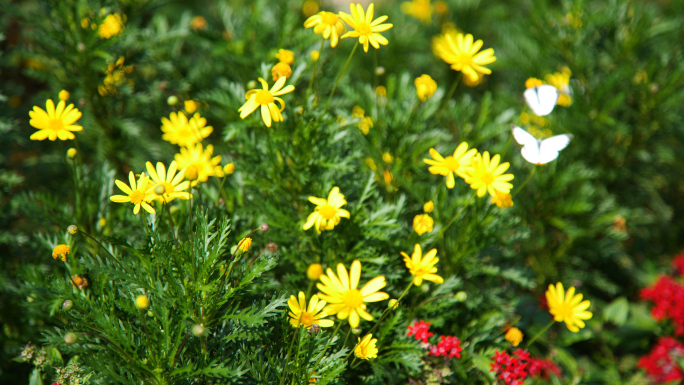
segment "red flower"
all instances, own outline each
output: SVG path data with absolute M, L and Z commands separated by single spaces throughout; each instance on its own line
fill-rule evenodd
M 680 305 L 684 302 L 684 286 L 683 286 L 670 277 L 662 276 L 656 282 L 653 286 L 645 288 L 641 291 L 641 297 L 653 302 L 654 306 L 652 310 L 652 316 L 659 321 L 663 319 L 672 319 L 675 327 L 675 335 L 684 335 L 684 306 Z
M 674 258 L 673 263 L 676 273 L 684 277 L 684 251 Z
M 667 383 L 675 381 L 680 381 L 684 379 L 684 375 L 678 366 L 676 358 L 684 357 L 684 346 L 671 337 L 661 337 L 653 349 L 650 354 L 639 359 L 638 366 L 644 369 L 651 378 L 657 383 Z
M 409 331 L 406 336 L 414 335 L 415 340 L 422 340 L 423 343 L 428 343 L 428 338 L 434 335 L 429 331 L 429 327 L 430 323 L 422 321 L 416 322 L 412 325 L 407 327 Z
M 501 352 L 495 351 L 495 355 L 491 357 L 493 359 L 491 372 L 495 372 L 498 378 L 502 380 L 508 385 L 523 385 L 527 377 L 533 377 L 542 374 L 543 378 L 548 378 L 549 373 L 553 373 L 558 376 L 560 375 L 560 368 L 551 362 L 544 359 L 532 358 L 528 352 L 518 348 L 511 356 L 505 352 Z
M 459 359 L 461 358 L 460 352 L 464 349 L 460 346 L 460 341 L 457 337 L 451 336 L 440 336 L 441 340 L 437 345 L 430 346 L 430 355 L 435 356 L 447 356 L 451 358 L 455 356 Z

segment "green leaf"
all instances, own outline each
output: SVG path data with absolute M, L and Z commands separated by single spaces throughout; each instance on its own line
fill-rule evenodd
M 618 326 L 624 325 L 628 318 L 629 312 L 629 304 L 628 300 L 624 297 L 619 297 L 619 298 L 610 303 L 603 311 L 603 317 L 606 322 L 610 322 Z

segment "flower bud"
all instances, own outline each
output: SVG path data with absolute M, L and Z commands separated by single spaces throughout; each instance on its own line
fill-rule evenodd
M 198 103 L 192 100 L 186 100 L 184 103 L 184 108 L 187 113 L 192 114 L 198 109 Z
M 239 244 L 239 248 L 244 252 L 250 251 L 249 250 L 251 246 L 252 240 L 252 239 L 248 237 L 246 238 L 244 238 Z
M 73 225 L 69 225 L 71 226 L 68 226 L 67 231 L 69 234 L 74 235 L 78 232 L 78 230 L 77 226 Z
M 269 225 L 265 222 L 261 224 L 259 228 L 261 232 L 265 232 L 268 231 L 269 227 Z
M 178 102 L 178 98 L 174 95 L 167 97 L 167 104 L 171 106 L 175 106 Z
M 139 309 L 145 309 L 149 307 L 150 303 L 149 298 L 145 295 L 139 295 L 135 300 L 135 306 Z
M 381 76 L 385 74 L 385 68 L 381 66 L 377 66 L 375 70 L 376 75 Z
M 154 313 L 150 310 L 148 310 L 147 315 L 149 317 L 153 317 L 154 315 Z
M 75 343 L 77 341 L 78 337 L 75 333 L 71 332 L 69 332 L 64 335 L 64 340 L 67 345 L 71 345 Z
M 314 61 L 318 61 L 320 57 L 320 52 L 318 51 L 312 51 L 310 55 L 312 60 Z
M 397 309 L 399 303 L 398 300 L 394 299 L 390 299 L 388 302 L 388 308 L 393 310 Z
M 202 325 L 201 325 L 195 324 L 197 325 L 193 325 L 191 331 L 194 336 L 199 337 L 204 335 L 206 330 L 205 329 Z
M 362 331 L 362 329 L 360 328 L 355 328 L 350 332 L 355 335 L 359 335 Z
M 463 291 L 459 291 L 454 295 L 454 299 L 455 299 L 460 302 L 462 302 L 466 301 L 467 297 L 467 293 Z
M 65 90 L 61 90 L 59 93 L 59 99 L 64 101 L 68 100 L 70 96 L 69 92 Z
M 307 270 L 307 277 L 311 280 L 313 281 L 318 280 L 323 273 L 323 269 L 321 264 L 317 263 L 309 265 L 309 266 Z
M 433 211 L 434 209 L 434 205 L 432 201 L 428 201 L 430 202 L 425 203 L 423 208 L 426 213 L 429 213 Z
M 274 253 L 276 252 L 278 248 L 277 244 L 273 242 L 270 242 L 266 245 L 266 249 L 270 252 Z
M 72 301 L 67 299 L 67 300 L 64 301 L 62 305 L 63 310 L 68 311 L 72 309 L 73 307 L 73 303 Z
M 246 86 L 248 90 L 249 89 L 253 89 L 257 87 L 257 82 L 253 80 L 252 80 L 248 82 Z
M 235 166 L 233 162 L 226 164 L 224 167 L 224 172 L 226 175 L 230 175 L 234 173 L 235 169 Z
M 156 186 L 154 191 L 156 195 L 163 195 L 165 192 L 165 187 L 163 185 L 160 185 Z
M 77 150 L 74 148 L 69 148 L 66 154 L 69 159 L 73 159 L 75 158 L 77 154 Z

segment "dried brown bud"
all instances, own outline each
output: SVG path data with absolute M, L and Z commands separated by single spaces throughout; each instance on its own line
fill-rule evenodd
M 273 253 L 277 251 L 278 247 L 276 243 L 272 242 L 270 242 L 266 245 L 266 249 L 271 252 Z

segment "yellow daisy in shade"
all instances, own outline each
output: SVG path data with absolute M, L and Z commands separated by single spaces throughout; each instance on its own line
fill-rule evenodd
M 429 24 L 432 20 L 433 7 L 430 0 L 413 0 L 409 2 L 403 2 L 401 5 L 401 11 L 406 14 L 411 16 L 419 20 L 424 24 Z
M 494 50 L 490 48 L 478 53 L 483 44 L 482 40 L 473 41 L 473 36 L 470 34 L 465 35 L 458 33 L 455 40 L 451 34 L 445 34 L 447 45 L 442 45 L 438 55 L 446 62 L 451 65 L 451 68 L 461 72 L 472 80 L 477 80 L 481 74 L 491 74 L 491 70 L 483 66 L 495 62 Z
M 454 173 L 463 178 L 465 177 L 465 171 L 469 166 L 473 157 L 477 154 L 477 150 L 475 148 L 468 150 L 468 145 L 466 142 L 462 142 L 454 152 L 452 156 L 442 157 L 437 151 L 432 148 L 429 150 L 430 154 L 434 160 L 428 159 L 422 159 L 426 164 L 430 165 L 429 172 L 436 175 L 442 175 L 447 177 L 446 182 L 447 187 L 451 189 L 455 186 L 455 180 Z
M 505 335 L 505 339 L 510 342 L 515 347 L 517 347 L 523 339 L 523 334 L 519 329 L 515 327 L 511 327 L 506 331 Z
M 260 90 L 251 90 L 246 93 L 247 102 L 243 106 L 238 109 L 241 118 L 243 119 L 260 107 L 262 118 L 267 127 L 271 127 L 271 121 L 279 122 L 283 121 L 282 112 L 286 104 L 279 96 L 292 92 L 295 88 L 292 84 L 283 88 L 287 78 L 281 76 L 269 91 L 268 87 L 268 83 L 261 78 L 258 79 L 264 89 Z M 280 104 L 280 108 L 276 105 L 275 101 Z
M 315 324 L 321 327 L 329 327 L 333 326 L 334 322 L 328 319 L 324 319 L 327 315 L 326 313 L 321 311 L 325 306 L 327 302 L 319 300 L 318 295 L 313 295 L 310 300 L 307 309 L 305 295 L 301 290 L 298 295 L 298 302 L 296 297 L 293 294 L 288 301 L 290 322 L 292 326 L 297 327 L 302 326 L 308 328 Z
M 206 182 L 210 176 L 223 177 L 224 175 L 223 167 L 219 165 L 222 156 L 216 156 L 212 158 L 213 150 L 213 145 L 208 145 L 205 150 L 201 142 L 187 147 L 182 147 L 179 154 L 176 154 L 174 159 L 180 169 L 185 169 L 185 177 L 189 180 L 194 181 L 193 185 L 199 182 Z
M 363 339 L 359 338 L 356 346 L 354 349 L 355 356 L 361 359 L 369 360 L 371 358 L 376 358 L 377 356 L 378 350 L 376 346 L 377 340 L 372 338 L 372 334 L 367 334 Z
M 587 320 L 592 318 L 593 314 L 587 310 L 591 304 L 589 300 L 582 301 L 584 295 L 580 294 L 575 295 L 575 288 L 571 287 L 565 293 L 562 283 L 558 282 L 555 287 L 553 285 L 549 285 L 548 289 L 545 293 L 550 313 L 554 316 L 554 320 L 558 322 L 565 322 L 569 330 L 573 332 L 578 332 L 580 328 L 584 328 L 585 324 L 583 320 Z
M 346 30 L 343 22 L 337 14 L 323 11 L 310 17 L 305 21 L 304 26 L 306 29 L 313 27 L 316 34 L 322 34 L 324 39 L 330 39 L 330 46 L 335 48 L 339 40 L 339 36 Z
M 435 274 L 438 271 L 435 265 L 440 259 L 436 257 L 437 251 L 436 249 L 432 249 L 423 256 L 421 246 L 415 243 L 413 255 L 410 257 L 405 253 L 401 251 L 401 255 L 404 257 L 404 261 L 410 273 L 414 276 L 413 283 L 416 285 L 421 285 L 423 280 L 425 280 L 440 284 L 444 282 L 442 277 Z
M 352 328 L 358 327 L 361 318 L 370 321 L 375 318 L 366 311 L 366 302 L 375 302 L 384 300 L 389 298 L 389 294 L 378 291 L 386 286 L 385 276 L 377 276 L 365 284 L 361 289 L 357 289 L 361 274 L 361 264 L 357 259 L 352 263 L 350 273 L 341 263 L 337 265 L 337 275 L 328 267 L 326 274 L 320 277 L 321 283 L 317 283 L 317 288 L 325 294 L 319 294 L 320 298 L 328 302 L 324 310 L 327 314 L 332 315 L 336 314 L 339 319 L 345 319 L 349 318 L 349 323 Z
M 48 99 L 46 103 L 46 111 L 35 105 L 32 111 L 29 112 L 30 118 L 29 124 L 39 130 L 30 136 L 30 140 L 41 140 L 48 139 L 54 142 L 56 139 L 65 140 L 74 139 L 75 135 L 71 132 L 80 131 L 84 128 L 74 124 L 83 114 L 71 104 L 65 107 L 65 101 L 61 99 L 56 108 L 52 100 Z
M 373 21 L 374 3 L 370 4 L 365 13 L 362 5 L 351 3 L 350 6 L 351 15 L 341 12 L 338 15 L 354 30 L 348 32 L 341 37 L 343 39 L 349 37 L 359 37 L 359 43 L 363 45 L 364 51 L 368 52 L 369 42 L 374 48 L 379 49 L 380 45 L 388 45 L 388 40 L 379 34 L 392 28 L 393 24 L 382 24 L 388 17 L 382 16 Z
M 417 95 L 422 102 L 424 102 L 433 96 L 437 89 L 437 83 L 428 75 L 424 74 L 419 77 L 415 79 L 414 83 L 416 88 Z
M 419 236 L 426 232 L 430 233 L 433 229 L 434 220 L 427 214 L 419 214 L 414 217 L 413 223 L 413 227 L 416 232 Z
M 177 171 L 178 170 L 176 161 L 172 161 L 167 172 L 167 171 L 163 163 L 157 161 L 156 170 L 151 162 L 146 162 L 146 168 L 152 180 L 151 189 L 156 193 L 156 186 L 162 186 L 164 191 L 161 195 L 161 199 L 166 202 L 169 202 L 176 198 L 188 200 L 193 196 L 189 193 L 184 191 L 190 187 L 190 181 L 182 181 L 185 177 L 185 170 Z
M 499 193 L 509 193 L 513 186 L 507 182 L 515 178 L 513 174 L 503 174 L 510 166 L 508 162 L 499 165 L 500 157 L 498 154 L 490 159 L 490 154 L 486 151 L 482 154 L 477 154 L 473 160 L 470 167 L 466 168 L 465 180 L 472 188 L 477 190 L 477 196 L 482 197 L 488 192 L 494 198 Z
M 344 195 L 340 193 L 338 187 L 334 187 L 329 194 L 328 199 L 319 198 L 311 196 L 309 197 L 309 201 L 317 206 L 314 212 L 310 214 L 306 222 L 303 227 L 304 230 L 309 230 L 313 225 L 319 235 L 322 230 L 333 230 L 335 226 L 339 223 L 342 217 L 349 219 L 350 217 L 350 213 L 341 207 L 347 204 Z
M 505 193 L 497 191 L 495 196 L 492 197 L 492 203 L 497 205 L 500 209 L 509 208 L 513 206 L 513 204 L 512 197 L 510 193 Z
M 110 197 L 110 200 L 117 203 L 124 203 L 129 202 L 135 205 L 133 212 L 137 215 L 142 207 L 149 213 L 155 213 L 154 208 L 149 203 L 156 198 L 152 188 L 148 184 L 149 178 L 143 173 L 141 173 L 138 182 L 136 183 L 134 172 L 130 171 L 129 174 L 129 180 L 130 186 L 119 180 L 115 181 L 116 185 L 127 195 L 114 195 Z
M 199 142 L 210 135 L 213 131 L 213 126 L 206 126 L 206 119 L 201 117 L 200 113 L 195 113 L 190 120 L 183 112 L 172 112 L 167 120 L 164 116 L 161 120 L 162 124 L 161 129 L 164 133 L 162 139 L 176 145 L 183 147 L 187 147 Z

